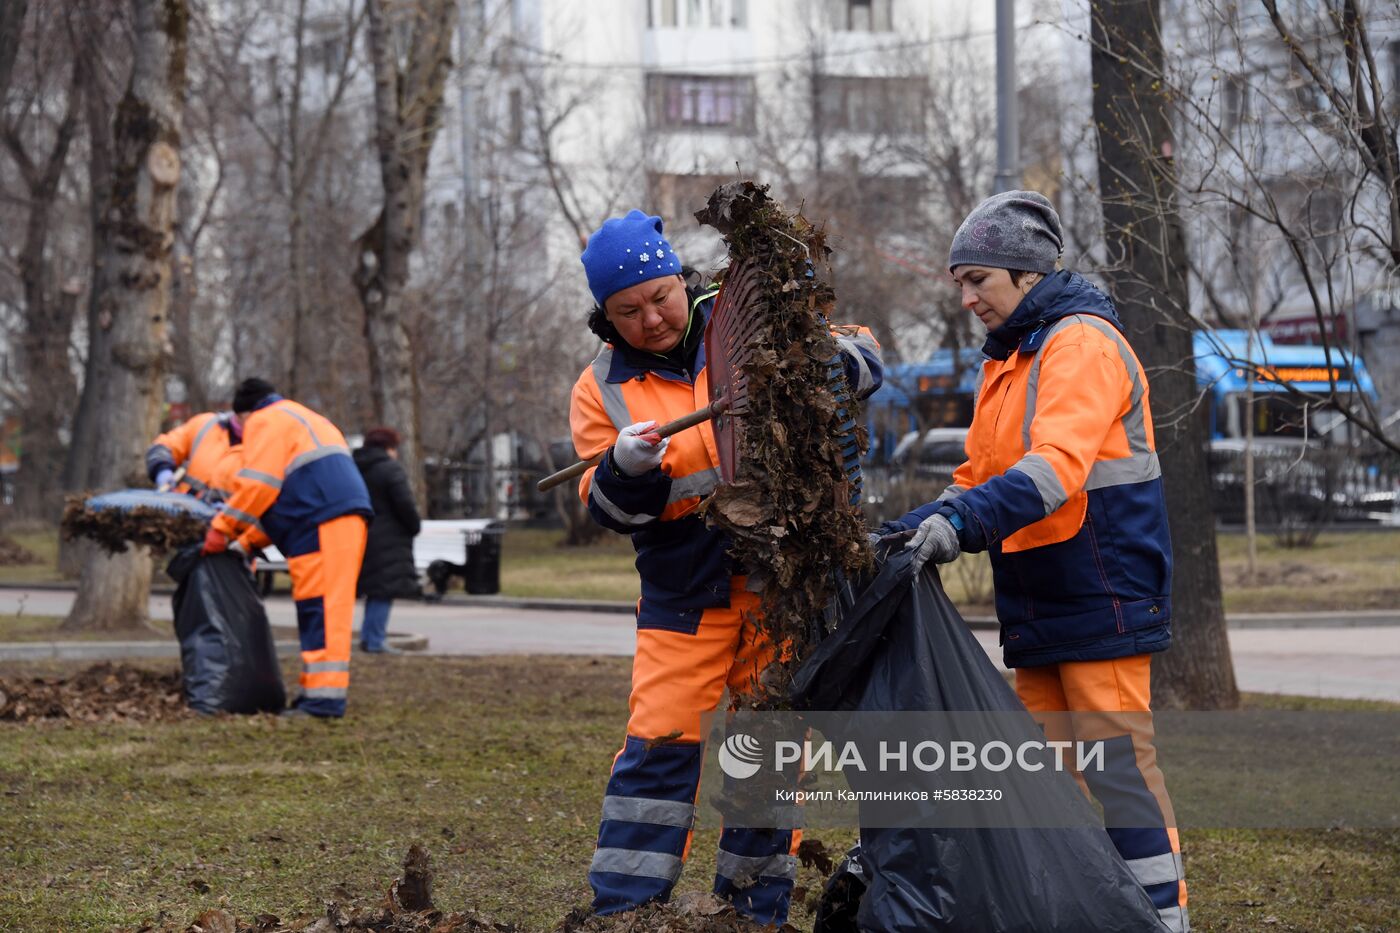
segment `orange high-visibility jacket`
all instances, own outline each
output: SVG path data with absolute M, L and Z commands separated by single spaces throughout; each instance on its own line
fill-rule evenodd
M 340 430 L 323 416 L 298 403 L 273 395 L 245 419 L 243 430 L 243 459 L 225 509 L 211 522 L 213 527 L 231 538 L 237 538 L 250 550 L 273 542 L 288 559 L 317 550 L 317 525 L 333 518 L 350 514 L 373 516 L 368 493 Z
M 1010 667 L 1113 658 L 1165 650 L 1170 642 L 1171 545 L 1144 370 L 1122 332 L 1110 299 L 1081 276 L 1065 271 L 1046 278 L 1028 293 L 1008 324 L 1025 321 L 1024 335 L 1004 359 L 987 360 L 966 445 L 967 461 L 955 471 L 953 485 L 938 499 L 892 523 L 909 529 L 937 511 L 954 522 L 964 551 L 990 550 L 1006 662 Z
M 175 489 L 204 498 L 223 499 L 231 489 L 231 479 L 237 468 L 237 458 L 225 462 L 235 442 L 232 436 L 231 414 L 227 412 L 207 412 L 195 416 L 156 438 L 146 453 L 147 474 L 153 482 L 162 470 L 174 470 L 184 464 L 186 473 Z
M 721 530 L 708 528 L 696 512 L 702 500 L 719 484 L 719 457 L 712 425 L 708 422 L 672 436 L 660 468 L 637 477 L 624 476 L 614 468 L 610 455 L 584 475 L 578 490 L 594 519 L 607 528 L 632 535 L 642 590 L 638 614 L 639 626 L 694 632 L 704 609 L 729 605 L 730 577 L 743 572 L 727 557 L 728 539 Z M 611 449 L 622 427 L 649 420 L 662 424 L 709 405 L 708 371 L 704 364 L 704 347 L 699 347 L 694 373 L 666 369 L 658 356 L 617 349 L 608 344 L 581 374 L 572 391 L 570 421 L 575 447 L 582 460 Z M 852 391 L 862 399 L 879 387 L 882 373 L 878 344 L 867 328 L 842 328 L 835 334 Z M 716 290 L 692 294 L 692 308 L 707 322 Z

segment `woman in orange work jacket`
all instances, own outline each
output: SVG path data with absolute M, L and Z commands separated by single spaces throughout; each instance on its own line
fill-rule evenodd
M 597 305 L 588 323 L 606 345 L 573 386 L 570 415 L 574 443 L 580 458 L 605 455 L 579 486 L 592 517 L 607 528 L 632 535 L 641 583 L 629 720 L 624 747 L 615 758 L 604 800 L 598 842 L 589 871 L 596 912 L 609 915 L 669 897 L 687 853 L 702 759 L 701 714 L 716 709 L 724 691 L 746 692 L 772 656 L 772 648 L 742 616 L 759 605 L 728 553 L 727 537 L 696 515 L 701 500 L 718 484 L 718 453 L 709 423 L 662 440 L 654 427 L 709 404 L 703 337 L 716 290 L 688 289 L 659 218 L 636 211 L 608 221 L 592 235 L 581 258 Z M 784 923 L 795 877 L 799 833 L 792 828 L 723 830 L 719 845 L 714 891 L 758 923 Z M 867 330 L 837 336 L 852 389 L 863 398 L 880 384 L 878 348 Z
M 881 528 L 886 534 L 914 528 L 915 563 L 952 561 L 961 552 L 989 551 L 1006 664 L 1016 671 L 1016 691 L 1033 715 L 1067 710 L 1073 717 L 1040 716 L 1049 731 L 1071 730 L 1081 739 L 1106 739 L 1106 768 L 1082 775 L 1088 789 L 1103 804 L 1110 837 L 1173 931 L 1189 930 L 1178 834 L 1153 747 L 1150 711 L 1150 656 L 1170 645 L 1171 549 L 1145 376 L 1109 297 L 1082 277 L 1057 268 L 1062 246 L 1061 221 L 1048 200 L 1035 192 L 1013 191 L 990 198 L 972 212 L 955 234 L 948 263 L 965 305 L 988 328 L 982 379 L 966 446 L 967 459 L 940 498 Z

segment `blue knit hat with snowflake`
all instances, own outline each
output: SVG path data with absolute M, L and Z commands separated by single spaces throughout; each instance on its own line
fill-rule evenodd
M 591 235 L 581 257 L 591 292 L 600 307 L 613 295 L 626 288 L 657 278 L 681 273 L 682 267 L 670 244 L 662 235 L 663 223 L 659 216 L 649 216 L 634 208 L 625 217 L 608 219 Z

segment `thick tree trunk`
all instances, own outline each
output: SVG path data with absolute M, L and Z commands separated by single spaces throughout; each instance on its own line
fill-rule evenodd
M 112 15 L 92 0 L 82 3 L 82 45 L 75 63 L 82 86 L 85 126 L 88 142 L 89 221 L 91 262 L 86 313 L 86 330 L 89 337 L 89 347 L 63 475 L 63 488 L 69 493 L 85 491 L 93 487 L 97 388 L 105 383 L 109 360 L 91 350 L 101 329 L 100 299 L 104 291 L 104 255 L 102 245 L 108 236 L 106 211 L 113 179 L 112 127 L 109 116 L 113 102 L 99 67 L 101 46 L 107 35 Z M 95 546 L 85 539 L 60 539 L 59 570 L 66 579 L 77 579 Z
M 1098 127 L 1100 191 L 1110 267 L 1107 276 L 1134 347 L 1148 372 L 1174 552 L 1173 611 L 1173 648 L 1154 658 L 1154 706 L 1199 709 L 1232 708 L 1239 702 L 1225 625 L 1207 465 L 1207 437 L 1191 403 L 1197 393 L 1187 289 L 1185 247 L 1177 212 L 1172 153 L 1172 131 L 1166 101 L 1150 76 L 1162 74 L 1163 58 L 1158 0 L 1098 0 L 1092 5 L 1094 118 Z
M 357 240 L 357 266 L 352 276 L 365 314 L 365 334 L 368 345 L 372 396 L 376 418 L 401 433 L 400 459 L 420 506 L 427 499 L 418 422 L 418 389 L 405 319 L 403 294 L 408 281 L 409 257 L 417 246 L 427 164 L 440 119 L 444 87 L 451 64 L 450 47 L 456 8 L 455 0 L 424 0 L 408 5 L 387 0 L 367 0 L 368 36 L 375 91 L 375 140 L 384 194 L 383 206 L 375 224 Z M 393 32 L 397 21 L 411 28 L 407 60 L 401 65 L 394 52 Z
M 163 400 L 164 347 L 170 290 L 184 89 L 188 11 L 184 0 L 134 0 L 134 61 L 131 81 L 117 109 L 113 130 L 113 172 L 101 243 L 102 271 L 97 319 L 89 351 L 105 369 L 105 379 L 92 387 L 93 439 L 91 480 L 101 489 L 129 486 L 144 480 L 143 452 L 158 428 Z M 64 625 L 66 629 L 134 627 L 146 621 L 152 560 L 143 548 L 114 556 L 89 551 L 85 559 L 75 604 Z

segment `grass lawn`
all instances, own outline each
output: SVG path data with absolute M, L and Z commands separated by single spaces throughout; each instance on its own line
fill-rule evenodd
M 0 614 L 0 642 L 30 642 L 65 641 L 150 640 L 157 641 L 174 639 L 173 629 L 170 623 L 155 621 L 149 626 L 134 630 L 128 629 L 117 632 L 97 631 L 62 632 L 58 630 L 63 621 L 61 617 L 26 615 Z
M 435 901 L 445 909 L 475 908 L 492 919 L 546 931 L 589 897 L 586 876 L 605 778 L 625 721 L 629 666 L 625 659 L 504 658 L 500 659 L 356 658 L 351 717 L 336 723 L 281 721 L 269 717 L 198 719 L 151 725 L 0 724 L 0 929 L 83 930 L 135 927 L 165 915 L 183 926 L 206 908 L 224 905 L 247 920 L 264 911 L 288 920 L 319 911 L 324 899 L 369 906 L 381 897 L 411 842 L 425 842 L 436 870 Z M 1380 931 L 1400 913 L 1400 832 L 1338 831 L 1187 831 L 1184 836 L 1194 926 L 1202 931 Z M 681 890 L 706 889 L 713 867 L 714 831 L 699 832 Z M 0 665 L 0 676 L 73 670 L 70 665 Z M 846 845 L 853 832 L 815 831 L 831 849 Z M 823 879 L 814 869 L 804 869 L 798 883 L 814 893 Z M 800 907 L 792 919 L 810 930 L 811 914 Z
M 1355 609 L 1388 609 L 1400 605 L 1400 531 L 1324 533 L 1312 548 L 1288 549 L 1279 547 L 1268 533 L 1258 538 L 1259 572 L 1253 585 L 1243 582 L 1245 543 L 1243 534 L 1218 535 L 1227 612 L 1324 611 Z M 610 533 L 586 548 L 560 548 L 561 531 L 513 528 L 505 535 L 501 579 L 503 596 L 635 601 L 639 587 L 630 540 L 625 536 Z M 986 555 L 964 555 L 942 574 L 949 595 L 966 615 L 991 614 L 991 577 Z M 23 532 L 12 536 L 45 559 L 45 563 L 25 566 L 0 566 L 0 582 L 42 582 L 60 579 L 56 568 L 57 542 L 55 532 Z M 285 592 L 291 588 L 286 575 L 279 575 L 277 589 Z
M 1321 534 L 1313 548 L 1279 548 L 1271 534 L 1260 534 L 1257 539 L 1258 569 L 1255 584 L 1246 586 L 1242 579 L 1246 564 L 1246 540 L 1243 534 L 1217 535 L 1227 612 L 1324 611 L 1346 609 L 1394 609 L 1400 605 L 1400 530 Z
M 0 583 L 21 583 L 56 582 L 62 579 L 58 571 L 58 531 L 53 529 L 6 529 L 4 534 L 40 558 L 41 563 L 16 565 L 0 564 Z

